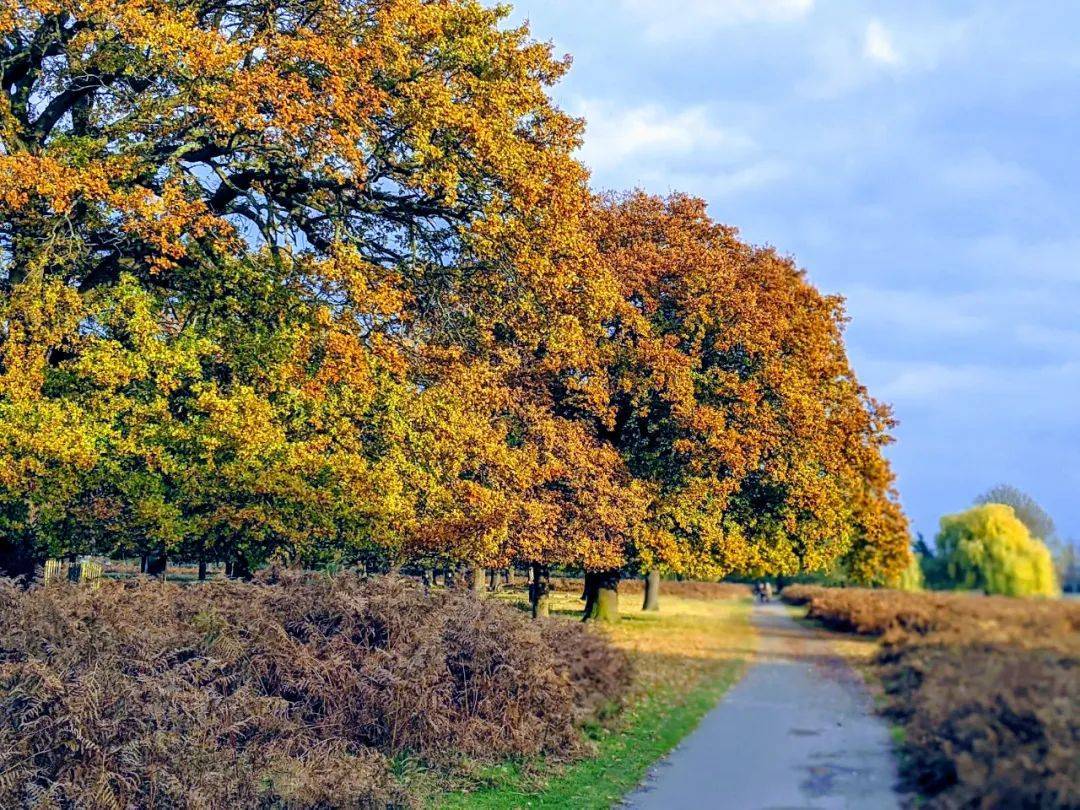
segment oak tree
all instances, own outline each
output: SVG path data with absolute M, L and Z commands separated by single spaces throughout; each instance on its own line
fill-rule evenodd
M 611 327 L 613 349 L 610 370 L 611 409 L 600 432 L 623 456 L 631 473 L 652 495 L 645 531 L 634 552 L 644 570 L 660 567 L 688 576 L 715 578 L 732 572 L 785 574 L 826 568 L 856 548 L 899 549 L 879 555 L 883 570 L 901 570 L 908 560 L 906 523 L 895 501 L 891 475 L 881 452 L 892 423 L 888 410 L 868 396 L 850 368 L 842 342 L 844 318 L 841 298 L 821 295 L 792 262 L 770 249 L 743 244 L 734 229 L 712 222 L 702 201 L 679 195 L 664 199 L 637 193 L 600 200 L 594 222 L 599 255 L 618 283 L 623 304 Z

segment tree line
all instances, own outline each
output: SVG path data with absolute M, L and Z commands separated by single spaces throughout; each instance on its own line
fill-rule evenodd
M 909 564 L 908 531 L 882 449 L 890 440 L 891 413 L 859 384 L 845 354 L 843 301 L 817 292 L 791 258 L 745 243 L 692 197 L 594 193 L 575 154 L 584 124 L 555 107 L 548 92 L 570 66 L 499 9 L 469 0 L 200 0 L 16 0 L 0 12 L 0 566 L 23 575 L 48 554 L 154 554 L 226 562 L 238 576 L 269 560 L 307 566 L 429 561 L 485 567 L 534 566 L 537 602 L 552 565 L 586 571 L 591 613 L 604 613 L 621 574 L 653 571 L 712 579 L 734 572 L 793 573 L 842 567 L 858 582 L 888 582 Z

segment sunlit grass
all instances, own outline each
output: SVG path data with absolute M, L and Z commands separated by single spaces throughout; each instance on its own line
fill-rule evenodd
M 626 710 L 585 731 L 595 747 L 593 756 L 568 766 L 542 762 L 517 762 L 478 770 L 471 790 L 439 795 L 433 803 L 442 808 L 610 808 L 641 781 L 650 766 L 689 733 L 738 678 L 755 645 L 749 600 L 704 600 L 663 597 L 661 613 L 642 613 L 637 600 L 624 600 L 620 622 L 602 628 L 618 646 L 628 651 L 636 663 L 635 684 Z M 581 604 L 575 593 L 557 593 L 552 596 L 553 615 L 576 621 Z

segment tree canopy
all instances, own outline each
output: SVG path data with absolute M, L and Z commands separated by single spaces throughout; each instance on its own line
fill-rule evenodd
M 907 524 L 895 500 L 891 474 L 881 454 L 893 422 L 888 409 L 870 398 L 851 371 L 842 342 L 844 319 L 842 300 L 819 294 L 792 261 L 770 250 L 741 243 L 735 230 L 711 221 L 701 200 L 679 195 L 664 199 L 637 193 L 602 200 L 593 223 L 600 255 L 619 287 L 622 305 L 612 326 L 611 409 L 599 432 L 621 452 L 631 473 L 651 492 L 649 520 L 637 551 L 645 566 L 660 565 L 685 575 L 715 577 L 735 571 L 782 573 L 826 569 L 842 559 L 862 582 L 902 570 L 909 560 Z
M 318 4 L 267 0 L 19 0 L 0 10 L 0 538 L 8 570 L 47 553 L 168 553 L 254 565 L 270 558 L 309 566 L 375 556 L 391 565 L 422 557 L 500 566 L 515 560 L 609 572 L 633 565 L 713 578 L 732 571 L 796 572 L 844 564 L 859 581 L 876 581 L 902 571 L 908 561 L 906 528 L 883 452 L 893 419 L 859 384 L 843 352 L 843 302 L 818 293 L 789 258 L 741 243 L 733 229 L 711 222 L 699 200 L 632 195 L 595 198 L 574 155 L 582 124 L 555 107 L 547 92 L 569 66 L 496 9 L 472 0 L 332 0 Z
M 1028 529 L 1032 536 L 1046 542 L 1052 541 L 1057 535 L 1055 523 L 1051 515 L 1029 494 L 1009 484 L 1000 484 L 993 487 L 974 500 L 976 505 L 995 503 L 1011 506 L 1016 516 Z

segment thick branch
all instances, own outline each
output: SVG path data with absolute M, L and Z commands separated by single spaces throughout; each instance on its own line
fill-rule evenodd
M 99 89 L 107 86 L 117 79 L 116 75 L 91 75 L 82 78 L 52 99 L 33 125 L 34 136 L 38 143 L 44 143 L 48 136 L 65 114 L 74 109 L 79 102 L 87 98 Z

